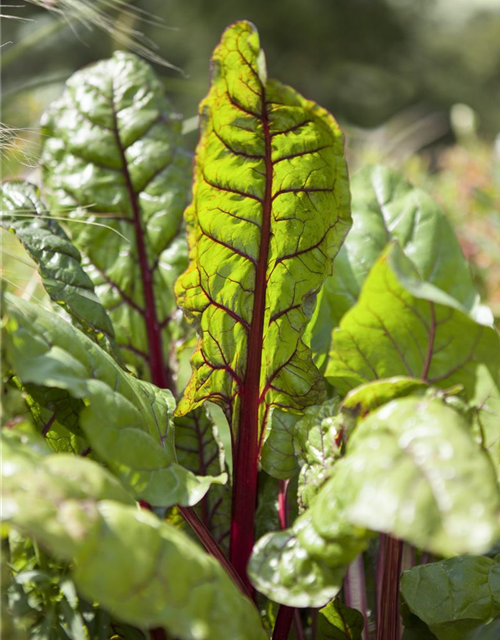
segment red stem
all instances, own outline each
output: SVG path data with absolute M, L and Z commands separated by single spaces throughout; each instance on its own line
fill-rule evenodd
M 116 110 L 113 104 L 114 130 L 115 138 L 121 157 L 123 173 L 132 207 L 139 263 L 144 293 L 145 304 L 144 317 L 148 340 L 149 354 L 148 359 L 152 382 L 160 388 L 168 388 L 175 394 L 175 386 L 168 367 L 164 360 L 162 343 L 161 326 L 157 317 L 152 275 L 153 270 L 149 266 L 141 220 L 139 202 L 129 173 L 125 150 L 120 138 Z M 208 529 L 200 520 L 194 511 L 188 507 L 179 507 L 180 512 L 196 534 L 207 551 L 222 564 L 244 594 L 248 596 L 248 592 L 238 575 L 225 557 Z
M 383 552 L 383 566 L 381 580 L 381 591 L 379 598 L 377 629 L 376 640 L 400 640 L 401 632 L 400 618 L 398 606 L 399 596 L 399 586 L 403 548 L 402 542 L 389 536 L 385 536 L 385 542 Z
M 199 538 L 205 549 L 208 553 L 218 560 L 245 596 L 250 597 L 250 593 L 233 566 L 224 555 L 210 532 L 199 518 L 194 510 L 188 507 L 179 507 L 179 511 Z
M 249 590 L 253 590 L 245 571 L 254 545 L 254 516 L 257 505 L 257 477 L 258 473 L 260 384 L 263 343 L 263 332 L 266 292 L 266 277 L 271 230 L 272 188 L 273 169 L 271 155 L 271 140 L 264 87 L 262 87 L 262 99 L 261 120 L 264 132 L 266 181 L 264 197 L 262 204 L 262 225 L 258 263 L 256 269 L 253 313 L 249 332 L 247 350 L 248 357 L 245 377 L 240 390 L 241 402 L 240 406 L 238 434 L 234 459 L 234 478 L 230 549 L 230 560 Z
M 369 640 L 368 625 L 368 613 L 365 575 L 363 559 L 363 554 L 360 554 L 349 566 L 344 582 L 344 600 L 346 605 L 359 611 L 363 614 L 364 625 L 362 633 L 362 640 Z
M 143 287 L 145 304 L 144 315 L 149 348 L 148 360 L 152 381 L 160 388 L 170 388 L 172 380 L 167 367 L 164 361 L 162 343 L 161 328 L 157 317 L 153 285 L 152 270 L 149 265 L 141 219 L 140 208 L 137 194 L 134 188 L 128 167 L 128 163 L 125 152 L 125 148 L 121 140 L 117 119 L 116 109 L 113 102 L 112 108 L 114 125 L 113 126 L 116 143 L 119 151 L 122 164 L 122 169 L 132 208 L 139 265 Z
M 288 640 L 289 635 L 294 615 L 295 610 L 294 608 L 281 605 L 279 609 L 273 633 L 272 640 Z

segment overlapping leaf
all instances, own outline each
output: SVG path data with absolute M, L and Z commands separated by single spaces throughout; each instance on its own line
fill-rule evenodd
M 439 399 L 410 397 L 395 400 L 372 413 L 358 424 L 349 440 L 347 456 L 335 465 L 334 476 L 320 491 L 311 508 L 312 522 L 321 536 L 328 538 L 335 532 L 339 515 L 333 496 L 342 491 L 343 511 L 340 516 L 351 524 L 390 534 L 439 555 L 486 552 L 500 537 L 500 495 L 496 485 L 495 474 L 487 456 L 474 442 L 465 419 Z
M 300 510 L 308 508 L 311 500 L 328 477 L 336 461 L 340 458 L 341 428 L 338 413 L 338 401 L 334 399 L 326 402 L 321 406 L 309 408 L 295 426 L 294 433 L 294 447 L 300 467 L 298 498 Z
M 363 615 L 360 612 L 345 605 L 337 599 L 336 599 L 318 612 L 318 630 L 316 640 L 362 640 L 362 633 L 364 625 Z
M 472 632 L 500 614 L 500 566 L 496 559 L 485 557 L 458 557 L 435 563 L 415 567 L 403 573 L 401 580 L 401 592 L 407 609 L 425 623 L 438 640 L 464 640 L 475 636 Z M 485 636 L 488 630 L 487 625 L 483 630 Z M 484 636 L 479 634 L 478 639 Z
M 293 443 L 295 425 L 300 418 L 300 415 L 284 411 L 274 406 L 269 413 L 267 428 L 268 435 L 263 445 L 261 455 L 261 461 L 262 467 L 267 473 L 276 478 L 281 479 L 286 479 L 295 475 L 299 468 L 294 449 L 294 441 Z
M 24 301 L 9 297 L 6 305 L 7 323 L 6 347 L 9 358 L 22 382 L 63 390 L 80 403 L 79 423 L 93 451 L 115 471 L 137 496 L 156 506 L 186 505 L 196 503 L 206 492 L 211 482 L 223 482 L 226 476 L 199 478 L 176 463 L 170 416 L 175 403 L 170 392 L 136 379 L 119 367 L 114 360 L 97 345 L 70 324 L 55 314 Z
M 112 324 L 104 308 L 95 294 L 93 283 L 81 266 L 81 256 L 57 221 L 51 218 L 49 213 L 42 201 L 38 189 L 33 185 L 19 181 L 3 183 L 0 188 L 1 226 L 14 232 L 31 257 L 38 266 L 44 286 L 53 301 L 61 305 L 91 336 L 102 334 L 111 340 L 115 337 Z
M 193 375 L 177 410 L 182 415 L 209 399 L 225 408 L 234 429 L 248 421 L 253 432 L 258 421 L 260 429 L 272 404 L 299 410 L 322 399 L 322 380 L 301 337 L 314 306 L 315 296 L 332 267 L 332 261 L 350 225 L 348 184 L 341 133 L 330 114 L 287 87 L 267 79 L 263 54 L 255 28 L 247 22 L 238 22 L 227 29 L 214 53 L 211 92 L 201 105 L 202 133 L 196 156 L 193 202 L 186 213 L 190 247 L 190 267 L 177 283 L 178 302 L 195 322 L 201 337 L 192 360 Z
M 181 147 L 181 121 L 165 97 L 161 83 L 147 64 L 132 54 L 118 52 L 110 59 L 85 68 L 72 76 L 61 99 L 50 107 L 43 121 L 43 147 L 44 191 L 53 210 L 60 210 L 72 219 L 68 223 L 73 241 L 84 256 L 84 266 L 94 282 L 99 297 L 110 315 L 123 356 L 141 378 L 150 379 L 163 388 L 172 385 L 168 364 L 171 346 L 171 321 L 175 306 L 173 284 L 186 265 L 186 244 L 178 235 L 189 186 L 191 160 Z
M 291 606 L 319 606 L 338 593 L 348 564 L 367 546 L 371 531 L 385 532 L 440 555 L 486 552 L 500 537 L 500 498 L 493 469 L 486 455 L 474 442 L 464 417 L 437 398 L 409 398 L 395 400 L 375 411 L 357 425 L 348 442 L 347 454 L 333 466 L 330 479 L 320 489 L 310 506 L 289 530 L 264 536 L 255 547 L 249 570 L 253 584 L 270 598 Z
M 216 476 L 225 471 L 224 456 L 224 451 L 220 441 L 216 426 L 204 408 L 192 412 L 187 416 L 175 419 L 175 445 L 178 462 L 185 468 L 200 476 Z M 230 487 L 226 485 L 213 485 L 196 507 L 200 519 L 211 532 L 218 544 L 223 548 L 227 547 L 230 522 L 231 506 L 231 500 Z
M 12 433 L 3 437 L 4 508 L 2 516 L 5 521 L 26 535 L 32 536 L 55 555 L 74 564 L 73 577 L 79 592 L 91 601 L 98 601 L 105 609 L 125 622 L 144 628 L 162 627 L 182 640 L 219 640 L 225 636 L 238 640 L 266 640 L 257 611 L 232 582 L 221 566 L 181 532 L 159 521 L 153 514 L 138 509 L 113 477 L 95 463 L 63 454 L 43 456 L 31 449 Z
M 312 348 L 319 367 L 325 364 L 325 357 L 329 350 L 332 323 L 338 324 L 343 315 L 357 302 L 364 282 L 371 268 L 380 256 L 389 242 L 397 240 L 405 253 L 413 262 L 421 278 L 446 291 L 469 311 L 478 307 L 478 295 L 473 283 L 470 270 L 451 226 L 438 204 L 426 193 L 412 185 L 397 171 L 381 166 L 368 166 L 359 171 L 351 180 L 353 226 L 337 258 L 334 273 L 325 281 L 319 306 L 310 327 Z
M 475 407 L 478 436 L 484 448 L 488 450 L 495 467 L 499 466 L 500 429 L 500 340 L 494 328 L 475 322 L 457 301 L 432 285 L 422 282 L 396 244 L 388 248 L 372 269 L 363 287 L 359 301 L 343 318 L 339 328 L 333 332 L 333 348 L 326 373 L 327 377 L 342 395 L 361 384 L 381 378 L 396 376 L 412 377 L 444 389 L 461 385 L 464 397 L 471 407 Z

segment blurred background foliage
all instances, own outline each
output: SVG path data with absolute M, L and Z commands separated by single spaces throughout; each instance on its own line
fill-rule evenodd
M 500 310 L 500 0 L 129 0 L 9 0 L 1 10 L 1 40 L 3 88 L 0 139 L 2 178 L 27 177 L 36 182 L 39 147 L 38 122 L 45 107 L 61 93 L 64 81 L 78 68 L 109 55 L 115 48 L 129 48 L 149 58 L 164 80 L 166 92 L 186 118 L 186 144 L 193 149 L 196 143 L 196 105 L 208 90 L 210 54 L 224 28 L 235 19 L 246 18 L 258 25 L 270 75 L 290 84 L 334 113 L 346 133 L 350 172 L 369 162 L 382 162 L 401 170 L 416 184 L 429 190 L 442 204 L 455 225 L 484 297 L 499 318 Z M 25 257 L 20 261 L 14 239 L 4 239 L 3 278 L 24 295 L 38 295 L 37 282 Z

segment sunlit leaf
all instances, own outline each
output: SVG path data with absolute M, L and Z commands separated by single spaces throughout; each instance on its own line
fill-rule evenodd
M 97 345 L 66 321 L 55 314 L 25 301 L 9 297 L 6 306 L 7 324 L 6 349 L 16 373 L 24 383 L 65 390 L 71 397 L 80 401 L 79 423 L 93 451 L 131 487 L 136 496 L 156 506 L 170 506 L 174 504 L 194 504 L 205 494 L 211 482 L 224 482 L 225 476 L 199 478 L 176 463 L 170 415 L 175 405 L 171 393 L 135 378 L 120 368 L 112 358 Z
M 172 336 L 176 331 L 172 318 L 175 308 L 173 284 L 186 265 L 186 246 L 179 234 L 183 210 L 187 200 L 192 160 L 182 147 L 181 121 L 164 95 L 162 84 L 148 65 L 132 54 L 117 51 L 113 57 L 77 72 L 68 80 L 64 96 L 50 107 L 43 120 L 43 162 L 44 192 L 52 209 L 66 216 L 72 239 L 83 255 L 85 268 L 95 284 L 97 292 L 112 321 L 123 356 L 141 378 L 152 380 L 161 387 L 173 386 L 170 356 Z
M 72 561 L 74 567 L 73 576 L 78 592 L 91 601 L 98 601 L 102 607 L 123 621 L 144 628 L 163 628 L 182 640 L 219 640 L 225 636 L 237 640 L 266 640 L 257 611 L 248 599 L 244 597 L 217 561 L 210 557 L 183 533 L 160 521 L 152 513 L 138 509 L 113 476 L 93 462 L 61 454 L 40 457 L 35 452 L 19 466 L 17 461 L 26 445 L 13 432 L 2 436 L 4 463 L 3 467 L 4 505 L 2 517 L 9 525 L 34 538 L 57 557 Z
M 464 398 L 475 413 L 477 436 L 483 447 L 488 450 L 496 468 L 500 463 L 500 338 L 492 327 L 476 322 L 456 300 L 436 287 L 420 280 L 413 266 L 396 245 L 392 245 L 384 253 L 372 269 L 364 285 L 358 302 L 343 318 L 339 328 L 334 330 L 332 351 L 326 374 L 329 380 L 341 394 L 370 381 L 396 376 L 410 377 L 443 389 L 461 386 Z
M 268 79 L 256 29 L 249 22 L 238 22 L 227 29 L 214 53 L 211 90 L 201 106 L 202 133 L 196 156 L 193 202 L 186 213 L 190 246 L 190 267 L 177 283 L 178 300 L 187 315 L 195 322 L 200 338 L 192 361 L 193 375 L 177 410 L 182 415 L 209 399 L 225 408 L 235 433 L 239 428 L 257 438 L 273 405 L 299 410 L 323 399 L 323 383 L 301 338 L 313 309 L 315 298 L 350 225 L 349 193 L 341 132 L 330 114 L 314 103 L 306 100 L 289 87 Z

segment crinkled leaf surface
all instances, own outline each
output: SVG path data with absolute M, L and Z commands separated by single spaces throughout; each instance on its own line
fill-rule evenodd
M 319 607 L 324 605 L 340 591 L 347 566 L 330 567 L 327 563 L 315 560 L 305 550 L 292 530 L 288 530 L 270 533 L 262 537 L 255 546 L 248 569 L 249 576 L 256 589 L 275 602 L 295 607 Z
M 71 397 L 81 401 L 80 425 L 94 452 L 112 468 L 138 497 L 156 506 L 164 506 L 194 504 L 205 494 L 212 481 L 224 481 L 226 476 L 199 478 L 176 463 L 170 415 L 175 405 L 170 392 L 138 380 L 120 368 L 110 356 L 83 334 L 57 315 L 25 301 L 9 296 L 6 307 L 7 320 L 6 349 L 16 373 L 23 382 L 66 390 Z
M 336 461 L 340 456 L 340 427 L 338 417 L 339 401 L 335 399 L 327 401 L 319 406 L 308 408 L 301 419 L 295 425 L 293 442 L 296 456 L 301 467 L 299 477 L 298 494 L 299 508 L 303 510 L 309 507 L 310 502 L 329 475 Z
M 311 516 L 311 508 L 296 519 L 292 527 L 285 530 L 266 534 L 255 545 L 248 568 L 248 574 L 255 588 L 272 600 L 293 607 L 320 607 L 325 605 L 340 591 L 348 566 L 368 545 L 370 534 L 366 529 L 351 525 L 345 518 L 337 515 L 326 537 L 319 533 Z M 343 508 L 343 495 L 337 492 L 332 498 L 332 503 L 340 514 Z
M 401 580 L 401 593 L 410 611 L 423 621 L 439 640 L 463 640 L 475 637 L 472 631 L 500 615 L 500 566 L 496 560 L 486 557 L 466 557 L 453 558 L 435 563 L 415 567 L 403 573 Z
M 87 67 L 71 76 L 61 99 L 52 105 L 43 120 L 44 147 L 42 157 L 45 193 L 53 210 L 59 210 L 72 218 L 68 223 L 73 241 L 84 256 L 84 266 L 94 282 L 99 296 L 110 316 L 124 357 L 141 378 L 150 379 L 163 388 L 171 384 L 168 362 L 171 345 L 171 318 L 175 308 L 173 284 L 186 265 L 186 249 L 184 240 L 178 236 L 190 182 L 191 160 L 182 148 L 181 121 L 164 95 L 162 84 L 147 63 L 130 53 L 116 52 L 112 58 Z
M 465 399 L 471 407 L 475 407 L 477 429 L 482 446 L 489 451 L 493 463 L 498 467 L 500 440 L 500 340 L 495 330 L 488 326 L 475 322 L 460 304 L 442 291 L 419 279 L 411 263 L 402 253 L 397 245 L 392 245 L 384 253 L 372 269 L 363 287 L 359 301 L 343 318 L 339 328 L 333 331 L 333 347 L 326 373 L 329 380 L 341 394 L 369 381 L 395 376 L 413 377 L 443 389 L 461 385 Z
M 318 611 L 318 626 L 316 640 L 362 640 L 362 633 L 364 625 L 363 615 L 360 612 L 345 605 L 338 599 L 336 599 Z
M 353 226 L 337 258 L 335 270 L 325 283 L 325 303 L 330 307 L 330 319 L 338 323 L 347 310 L 357 302 L 363 284 L 370 270 L 391 240 L 397 240 L 405 253 L 412 261 L 422 279 L 447 292 L 469 311 L 478 303 L 478 295 L 473 283 L 469 267 L 452 228 L 441 208 L 428 194 L 409 183 L 405 177 L 395 170 L 381 166 L 368 166 L 359 171 L 351 180 Z
M 372 531 L 385 532 L 440 555 L 460 553 L 484 553 L 500 538 L 500 498 L 493 469 L 488 458 L 473 441 L 468 424 L 462 416 L 439 399 L 410 397 L 391 401 L 359 422 L 349 440 L 346 455 L 333 466 L 330 477 L 310 502 L 310 506 L 294 523 L 291 529 L 266 535 L 255 545 L 249 567 L 249 574 L 255 587 L 270 598 L 290 606 L 322 606 L 338 593 L 348 564 L 367 547 Z
M 40 196 L 39 190 L 34 185 L 19 181 L 5 182 L 0 187 L 1 226 L 15 233 L 17 237 L 37 265 L 45 288 L 53 301 L 61 305 L 84 329 L 90 336 L 102 334 L 112 340 L 114 336 L 112 324 L 105 310 L 94 292 L 94 285 L 81 266 L 81 256 L 57 221 L 52 219 Z
M 237 22 L 226 30 L 212 60 L 213 69 L 211 90 L 201 106 L 202 133 L 196 156 L 193 202 L 186 212 L 190 249 L 190 267 L 177 283 L 178 303 L 196 324 L 200 338 L 192 361 L 193 375 L 177 410 L 182 415 L 209 399 L 225 408 L 234 430 L 261 432 L 269 406 L 276 405 L 298 410 L 323 399 L 323 382 L 312 362 L 310 351 L 301 338 L 314 307 L 315 296 L 332 267 L 332 262 L 350 226 L 349 194 L 342 136 L 332 116 L 313 102 L 307 101 L 289 87 L 268 79 L 256 29 L 249 22 Z
M 124 622 L 147 628 L 163 627 L 181 640 L 217 640 L 228 637 L 238 640 L 263 640 L 267 637 L 262 628 L 257 611 L 232 582 L 221 566 L 181 532 L 160 521 L 152 514 L 126 503 L 134 502 L 111 475 L 93 462 L 61 454 L 43 457 L 33 452 L 26 456 L 23 443 L 7 436 L 7 450 L 3 449 L 4 499 L 3 519 L 26 535 L 32 536 L 56 555 L 72 562 L 74 566 L 74 581 L 80 593 L 91 601 L 98 601 L 100 605 Z
M 349 440 L 346 456 L 334 466 L 333 476 L 319 492 L 310 510 L 313 524 L 321 536 L 328 538 L 335 534 L 340 520 L 375 531 L 384 532 L 439 555 L 486 552 L 500 537 L 500 497 L 493 468 L 487 456 L 473 441 L 468 424 L 460 414 L 437 399 L 409 397 L 395 400 L 372 413 L 358 424 Z M 342 496 L 342 510 L 337 509 L 338 494 Z

